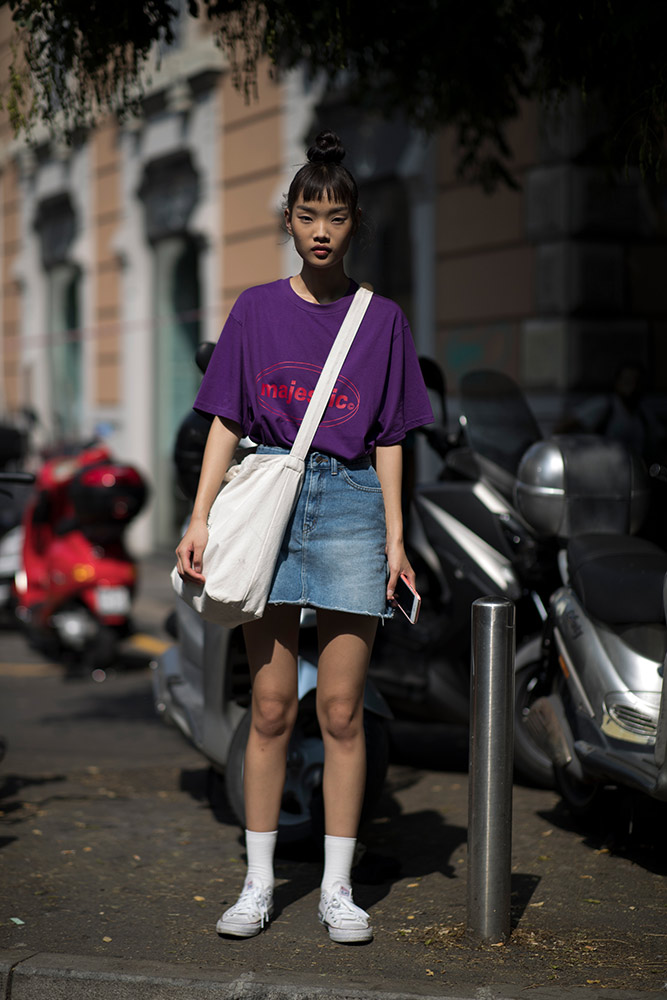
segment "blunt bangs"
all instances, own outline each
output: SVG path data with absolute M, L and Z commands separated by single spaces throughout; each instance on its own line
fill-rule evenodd
M 326 199 L 335 204 L 345 205 L 354 215 L 357 211 L 358 195 L 356 182 L 347 169 L 338 163 L 320 163 L 308 163 L 297 172 L 290 186 L 287 201 L 287 208 L 290 216 L 297 198 L 302 197 L 304 201 L 321 201 Z

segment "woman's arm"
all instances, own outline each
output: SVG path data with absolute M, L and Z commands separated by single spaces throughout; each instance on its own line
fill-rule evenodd
M 377 446 L 375 454 L 376 471 L 382 488 L 385 509 L 386 529 L 386 551 L 390 574 L 387 589 L 387 599 L 392 600 L 399 574 L 404 573 L 414 588 L 415 584 L 415 574 L 407 558 L 404 547 L 401 499 L 402 469 L 402 444 L 388 446 Z
M 178 573 L 182 577 L 204 583 L 205 578 L 202 574 L 202 559 L 204 550 L 208 541 L 208 530 L 207 521 L 210 509 L 218 493 L 224 476 L 230 464 L 242 434 L 241 426 L 225 418 L 214 417 L 210 428 L 204 453 L 199 483 L 189 526 L 176 551 Z

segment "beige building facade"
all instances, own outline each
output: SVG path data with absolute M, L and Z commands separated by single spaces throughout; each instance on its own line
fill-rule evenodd
M 122 123 L 107 119 L 80 142 L 65 147 L 38 133 L 31 144 L 15 139 L 5 118 L 0 121 L 0 360 L 0 411 L 34 408 L 39 418 L 38 443 L 91 436 L 103 424 L 116 455 L 139 466 L 153 486 L 151 506 L 132 531 L 138 551 L 174 546 L 183 510 L 175 489 L 171 455 L 176 428 L 189 409 L 200 378 L 192 360 L 199 341 L 215 340 L 236 296 L 247 286 L 294 273 L 299 264 L 281 226 L 281 201 L 308 142 L 321 125 L 335 128 L 345 140 L 367 220 L 349 264 L 351 272 L 400 302 L 409 317 L 419 352 L 439 360 L 453 394 L 462 373 L 478 366 L 501 369 L 541 396 L 547 421 L 555 415 L 565 390 L 600 386 L 611 376 L 612 354 L 629 353 L 664 373 L 667 308 L 662 286 L 667 229 L 658 203 L 637 180 L 606 188 L 595 170 L 576 161 L 584 137 L 573 110 L 566 127 L 545 129 L 534 108 L 527 108 L 510 133 L 520 191 L 503 189 L 490 196 L 456 178 L 453 142 L 447 133 L 428 139 L 405 126 L 364 117 L 295 72 L 276 82 L 265 69 L 260 74 L 259 99 L 248 104 L 234 88 L 224 58 L 197 22 L 185 19 L 178 40 L 152 76 L 141 116 Z M 9 61 L 10 13 L 0 7 L 0 73 Z M 662 390 L 667 378 L 659 373 L 654 384 Z

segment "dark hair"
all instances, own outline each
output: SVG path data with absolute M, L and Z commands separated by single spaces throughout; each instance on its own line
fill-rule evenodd
M 304 201 L 320 201 L 327 196 L 330 201 L 345 204 L 354 216 L 358 207 L 358 194 L 357 185 L 351 173 L 341 164 L 345 154 L 345 150 L 339 137 L 330 130 L 324 130 L 317 135 L 313 145 L 308 148 L 307 155 L 308 163 L 301 167 L 291 182 L 287 197 L 286 207 L 290 217 L 297 198 L 302 194 Z

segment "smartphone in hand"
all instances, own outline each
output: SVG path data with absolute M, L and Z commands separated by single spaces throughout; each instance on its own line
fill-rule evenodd
M 398 579 L 394 593 L 394 600 L 397 606 L 403 613 L 411 624 L 415 624 L 418 620 L 421 603 L 421 598 L 417 592 L 411 585 L 405 575 L 401 574 Z

